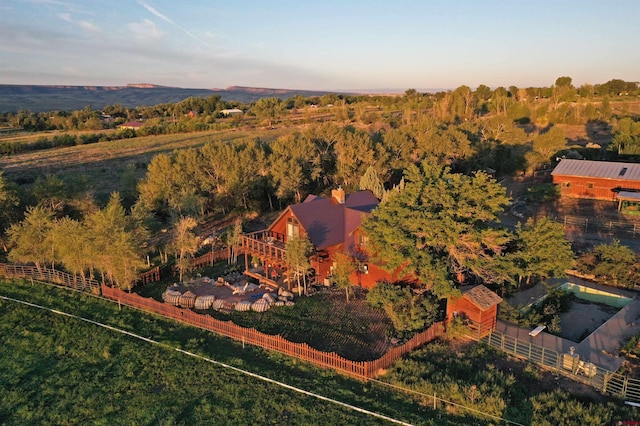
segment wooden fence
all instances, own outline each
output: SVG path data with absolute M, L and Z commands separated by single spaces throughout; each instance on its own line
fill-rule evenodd
M 160 267 L 158 266 L 157 266 L 147 271 L 140 274 L 137 280 L 139 284 L 145 284 L 160 281 L 161 279 Z
M 116 288 L 102 286 L 102 295 L 123 304 L 196 326 L 239 341 L 282 353 L 308 362 L 320 367 L 333 369 L 343 374 L 363 380 L 376 377 L 380 370 L 387 367 L 398 358 L 420 346 L 433 340 L 443 334 L 444 327 L 443 323 L 437 323 L 400 346 L 389 349 L 381 358 L 371 361 L 351 361 L 335 353 L 330 353 L 317 350 L 304 343 L 297 343 L 291 342 L 278 335 L 268 335 L 254 329 L 241 327 L 230 321 L 223 321 L 185 309 L 134 294 L 125 292 Z
M 21 278 L 54 283 L 59 284 L 78 290 L 99 294 L 100 290 L 100 283 L 96 280 L 66 273 L 55 269 L 43 268 L 38 269 L 34 266 L 13 265 L 0 263 L 0 276 L 8 278 Z
M 221 260 L 228 260 L 231 254 L 229 248 L 221 250 L 209 252 L 205 254 L 194 259 L 193 263 L 193 267 L 196 269 L 211 265 L 215 262 Z

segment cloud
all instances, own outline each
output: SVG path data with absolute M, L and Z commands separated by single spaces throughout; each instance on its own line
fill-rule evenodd
M 141 41 L 156 41 L 162 39 L 164 35 L 156 26 L 150 19 L 145 19 L 141 22 L 127 24 L 128 29 L 133 32 L 135 38 Z
M 76 21 L 72 18 L 70 13 L 58 13 L 58 17 L 64 21 L 75 24 L 84 29 L 89 31 L 96 32 L 100 32 L 101 30 L 100 28 L 91 22 L 86 20 Z
M 156 8 L 149 4 L 141 0 L 137 2 L 141 5 L 148 11 L 154 15 L 167 22 L 173 25 L 175 25 L 175 23 L 165 15 L 156 9 Z
M 102 30 L 101 29 L 92 23 L 88 21 L 79 21 L 78 24 L 80 27 L 86 30 L 94 32 L 99 32 Z
M 216 50 L 213 46 L 208 43 L 181 26 L 176 23 L 171 19 L 156 8 L 143 0 L 138 0 L 138 3 L 142 6 L 148 11 L 155 16 L 172 25 L 194 40 L 212 50 Z

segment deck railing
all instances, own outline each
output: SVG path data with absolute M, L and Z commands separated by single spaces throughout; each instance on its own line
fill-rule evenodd
M 286 236 L 282 234 L 264 230 L 242 235 L 242 249 L 249 255 L 256 256 L 270 263 L 285 263 L 286 259 L 286 249 L 284 248 L 286 240 Z

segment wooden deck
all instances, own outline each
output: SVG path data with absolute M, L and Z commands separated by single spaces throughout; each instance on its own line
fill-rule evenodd
M 244 275 L 251 277 L 258 280 L 260 284 L 265 284 L 275 289 L 279 288 L 280 284 L 277 282 L 266 277 L 265 276 L 258 273 L 249 271 L 250 270 L 244 270 Z
M 285 236 L 274 232 L 264 230 L 248 234 L 242 236 L 242 247 L 245 253 L 249 256 L 256 256 L 261 259 L 263 263 L 283 265 L 286 263 Z

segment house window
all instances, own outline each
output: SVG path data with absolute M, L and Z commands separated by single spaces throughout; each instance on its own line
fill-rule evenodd
M 587 182 L 587 188 L 589 189 L 593 189 L 594 187 L 594 183 L 589 182 L 588 184 Z
M 571 184 L 570 182 L 563 182 L 562 185 L 563 188 L 570 188 Z
M 361 234 L 359 236 L 359 245 L 361 246 L 365 246 L 367 245 L 369 240 L 368 236 Z
M 299 235 L 299 225 L 297 220 L 293 218 L 289 217 L 287 220 L 287 237 L 289 238 L 298 237 Z

